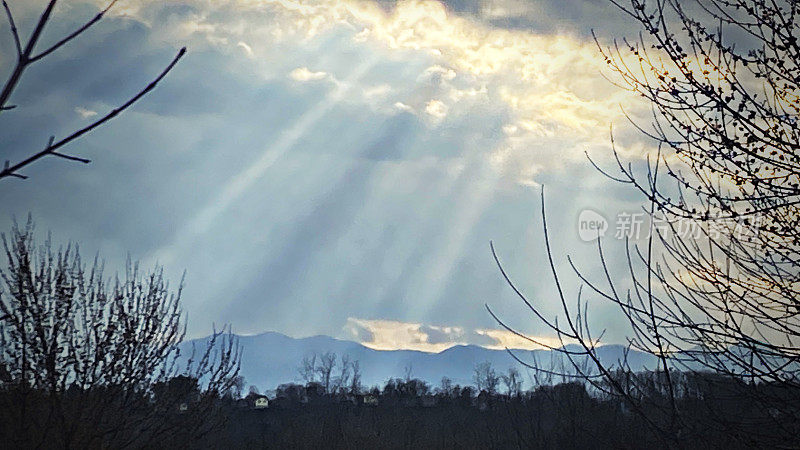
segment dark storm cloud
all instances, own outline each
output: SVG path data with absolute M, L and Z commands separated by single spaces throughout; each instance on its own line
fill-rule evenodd
M 590 40 L 592 29 L 601 37 L 612 36 L 635 36 L 639 29 L 626 15 L 608 0 L 571 0 L 567 1 L 545 0 L 442 0 L 448 10 L 455 14 L 473 18 L 495 27 L 507 29 L 523 30 L 551 34 L 569 34 Z M 397 4 L 397 0 L 378 0 L 389 11 Z

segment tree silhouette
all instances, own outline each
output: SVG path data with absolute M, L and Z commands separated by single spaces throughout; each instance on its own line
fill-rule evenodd
M 506 394 L 510 397 L 518 397 L 522 392 L 522 379 L 519 370 L 513 367 L 510 367 L 506 374 L 501 375 L 501 379 L 506 389 Z
M 316 367 L 316 371 L 319 376 L 320 382 L 324 389 L 324 393 L 330 393 L 333 379 L 333 372 L 337 365 L 337 355 L 333 352 L 327 352 L 319 356 L 319 362 Z
M 182 356 L 180 346 L 185 333 L 185 321 L 180 306 L 181 286 L 172 293 L 161 269 L 146 273 L 129 261 L 123 276 L 107 281 L 99 258 L 85 266 L 75 245 L 55 249 L 49 239 L 43 246 L 36 246 L 31 220 L 24 227 L 13 226 L 10 234 L 1 236 L 8 264 L 0 274 L 0 362 L 6 374 L 0 386 L 1 413 L 4 427 L 10 427 L 17 446 L 74 447 L 143 445 L 167 432 L 205 426 L 212 416 L 208 414 L 216 399 L 232 387 L 239 365 L 239 347 L 232 335 L 215 331 L 205 348 L 194 348 Z M 178 403 L 192 404 L 193 414 L 174 421 L 163 420 L 162 414 L 175 412 Z
M 484 362 L 476 365 L 474 369 L 473 380 L 479 392 L 480 391 L 485 391 L 491 394 L 496 393 L 502 378 L 498 375 L 490 362 Z
M 553 348 L 574 364 L 570 375 L 582 378 L 604 393 L 621 397 L 629 407 L 645 416 L 650 426 L 672 445 L 700 420 L 708 427 L 725 429 L 746 445 L 796 444 L 800 431 L 796 401 L 800 387 L 800 208 L 800 130 L 796 124 L 800 107 L 800 51 L 796 0 L 698 0 L 690 3 L 674 0 L 609 0 L 640 25 L 643 32 L 636 41 L 623 40 L 607 47 L 597 44 L 610 67 L 622 79 L 622 86 L 639 94 L 653 105 L 653 127 L 634 124 L 656 144 L 643 172 L 624 162 L 615 147 L 615 170 L 598 169 L 615 181 L 629 185 L 641 194 L 650 222 L 650 237 L 642 244 L 626 241 L 630 290 L 622 290 L 622 281 L 613 279 L 599 239 L 597 251 L 605 279 L 591 280 L 569 259 L 579 282 L 593 295 L 616 304 L 632 328 L 629 347 L 657 356 L 660 365 L 655 372 L 634 375 L 625 360 L 615 367 L 601 364 L 597 351 L 602 333 L 591 334 L 583 291 L 572 308 L 565 297 L 563 279 L 555 269 L 542 192 L 545 242 L 564 317 L 560 323 L 547 318 L 511 284 L 536 317 L 558 335 L 562 343 L 575 342 L 578 346 Z M 729 390 L 749 399 L 753 413 L 727 412 L 721 406 L 706 415 L 688 419 L 681 407 L 689 379 L 712 380 L 705 372 L 717 374 Z M 579 361 L 592 361 L 591 371 L 579 367 Z M 708 400 L 708 405 L 722 405 L 719 401 Z

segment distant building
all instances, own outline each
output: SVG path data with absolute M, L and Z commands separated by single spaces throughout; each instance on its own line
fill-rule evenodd
M 250 393 L 245 399 L 250 407 L 256 409 L 264 409 L 269 407 L 269 399 L 267 396 L 254 393 Z
M 256 409 L 260 409 L 267 408 L 269 405 L 269 400 L 266 396 L 263 396 L 256 398 L 254 402 L 254 406 Z
M 367 406 L 377 406 L 378 404 L 378 399 L 376 396 L 372 395 L 365 395 L 364 397 L 363 395 L 362 403 Z

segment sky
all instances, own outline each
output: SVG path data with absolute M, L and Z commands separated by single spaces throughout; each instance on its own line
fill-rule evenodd
M 373 348 L 439 351 L 456 344 L 525 348 L 533 344 L 507 332 L 486 312 L 485 303 L 517 331 L 549 343 L 556 338 L 527 310 L 504 281 L 489 251 L 492 240 L 504 267 L 523 293 L 550 318 L 558 314 L 560 306 L 545 252 L 540 194 L 544 190 L 553 255 L 572 309 L 580 286 L 566 259 L 569 254 L 589 279 L 603 279 L 595 242 L 580 233 L 580 220 L 604 218 L 609 228 L 602 244 L 613 273 L 625 290 L 624 241 L 614 235 L 620 214 L 641 212 L 642 200 L 630 188 L 605 178 L 588 161 L 613 169 L 611 129 L 621 156 L 640 165 L 653 146 L 625 119 L 625 113 L 646 125 L 651 110 L 632 93 L 616 86 L 590 33 L 593 28 L 602 44 L 638 31 L 606 0 L 450 0 L 443 2 L 368 0 L 120 0 L 107 18 L 76 41 L 30 68 L 10 101 L 20 106 L 0 119 L 0 154 L 14 163 L 42 147 L 50 135 L 61 136 L 88 124 L 141 89 L 186 45 L 190 51 L 162 84 L 124 115 L 64 150 L 93 160 L 89 166 L 50 158 L 24 169 L 30 180 L 0 179 L 0 229 L 31 214 L 41 236 L 51 231 L 56 242 L 79 242 L 83 255 L 101 254 L 108 274 L 121 269 L 127 255 L 148 267 L 163 265 L 175 288 L 185 270 L 184 304 L 192 338 L 227 323 L 241 335 L 273 330 L 297 337 L 321 334 L 358 341 Z M 103 2 L 63 1 L 58 6 L 42 47 L 94 16 Z M 608 342 L 622 342 L 628 329 L 616 308 L 596 296 L 586 295 L 593 328 L 606 331 Z M 8 1 L 26 37 L 45 0 Z M 13 42 L 5 24 L 0 31 L 0 74 L 5 80 L 14 61 Z

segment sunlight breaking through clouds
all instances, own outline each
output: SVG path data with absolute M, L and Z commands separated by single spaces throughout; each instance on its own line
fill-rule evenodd
M 634 95 L 619 89 L 602 77 L 608 74 L 594 42 L 567 35 L 539 33 L 522 29 L 504 29 L 450 13 L 443 4 L 436 1 L 401 0 L 390 8 L 367 0 L 234 0 L 221 4 L 207 0 L 188 1 L 196 11 L 182 19 L 174 31 L 175 38 L 198 40 L 214 47 L 237 46 L 246 41 L 245 51 L 263 63 L 275 57 L 271 48 L 291 42 L 317 46 L 332 34 L 349 34 L 354 45 L 371 45 L 377 57 L 384 48 L 386 58 L 427 57 L 433 63 L 413 79 L 402 81 L 432 85 L 436 95 L 426 98 L 407 98 L 392 96 L 390 105 L 427 116 L 436 126 L 447 116 L 466 114 L 475 102 L 468 97 L 480 96 L 480 102 L 509 112 L 507 127 L 515 129 L 501 145 L 487 150 L 487 155 L 506 179 L 526 185 L 536 185 L 535 178 L 541 170 L 561 167 L 566 162 L 584 161 L 585 150 L 604 150 L 594 152 L 598 159 L 609 156 L 608 128 L 613 123 L 625 120 L 621 108 L 634 117 L 645 117 L 649 112 Z M 483 14 L 493 17 L 520 14 L 525 7 L 519 2 L 507 1 L 484 8 Z M 300 67 L 291 72 L 292 78 L 300 82 L 326 78 L 325 68 Z M 631 138 L 618 141 L 621 150 L 642 154 L 640 141 Z M 140 0 L 128 3 L 126 13 L 134 14 L 154 0 Z M 399 94 L 402 89 L 396 82 L 392 86 Z
M 476 345 L 495 350 L 511 349 L 528 350 L 540 349 L 544 347 L 505 330 L 493 329 L 479 329 L 469 330 L 462 327 L 452 326 L 442 326 L 386 320 L 373 320 L 359 319 L 350 317 L 343 329 L 347 339 L 352 339 L 369 348 L 380 350 L 415 350 L 419 351 L 437 353 L 457 345 Z M 561 344 L 556 339 L 545 337 L 531 337 L 532 339 L 549 346 L 559 347 Z
M 198 237 L 208 232 L 218 218 L 269 170 L 272 165 L 294 147 L 297 142 L 328 113 L 334 106 L 348 95 L 355 82 L 366 74 L 374 64 L 374 61 L 365 61 L 359 66 L 354 68 L 349 77 L 331 91 L 325 99 L 312 107 L 290 128 L 282 133 L 278 140 L 267 146 L 258 159 L 246 165 L 242 171 L 233 177 L 220 189 L 220 193 L 209 202 L 188 224 L 185 228 L 176 234 L 177 241 L 156 253 L 158 260 L 165 264 L 174 262 L 176 248 L 184 249 L 195 244 Z
M 469 331 L 470 342 L 499 345 L 514 338 L 486 334 L 494 327 L 481 305 L 507 295 L 488 254 L 488 239 L 502 240 L 517 254 L 513 263 L 520 272 L 532 264 L 526 253 L 539 250 L 534 188 L 555 180 L 567 189 L 557 196 L 567 209 L 577 202 L 595 202 L 600 183 L 586 173 L 585 150 L 600 160 L 609 154 L 608 126 L 621 117 L 620 103 L 635 115 L 638 103 L 602 79 L 603 64 L 592 41 L 567 34 L 500 25 L 466 13 L 456 13 L 435 1 L 294 0 L 121 0 L 110 29 L 122 28 L 136 45 L 119 53 L 157 65 L 161 55 L 186 44 L 190 53 L 158 90 L 127 117 L 132 124 L 119 135 L 101 137 L 99 147 L 120 146 L 120 151 L 104 156 L 111 179 L 130 181 L 121 175 L 149 163 L 147 181 L 124 188 L 149 193 L 144 198 L 154 217 L 129 217 L 140 208 L 121 192 L 114 212 L 97 211 L 92 231 L 122 249 L 139 249 L 145 260 L 188 272 L 187 293 L 195 320 L 189 333 L 204 332 L 212 321 L 233 322 L 239 331 L 255 333 L 270 328 L 290 333 L 339 333 L 348 317 L 382 317 L 413 323 L 449 323 Z M 147 148 L 125 152 L 120 139 L 142 134 L 153 137 Z M 69 106 L 70 117 L 81 120 L 76 105 L 97 109 L 109 99 L 81 98 Z M 97 79 L 86 77 L 92 84 L 119 77 L 119 72 L 92 65 Z M 480 12 L 495 17 L 517 14 L 518 3 L 507 1 L 508 8 Z M 647 150 L 639 140 L 618 139 L 622 149 Z M 546 281 L 532 288 L 547 303 Z M 559 238 L 568 243 L 572 229 L 564 225 Z

